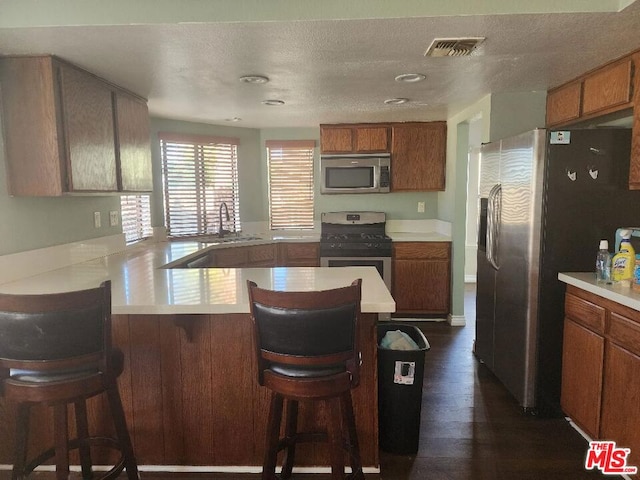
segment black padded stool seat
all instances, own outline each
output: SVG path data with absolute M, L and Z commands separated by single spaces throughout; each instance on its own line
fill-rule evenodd
M 122 453 L 119 462 L 101 478 L 115 478 L 126 468 L 129 480 L 138 480 L 138 470 L 116 381 L 123 369 L 124 358 L 121 351 L 111 347 L 111 283 L 105 282 L 95 289 L 44 295 L 18 295 L 0 294 L 0 395 L 17 404 L 17 417 L 12 479 L 23 478 L 39 465 L 55 457 L 57 479 L 67 479 L 69 474 L 69 449 L 79 449 L 83 479 L 92 478 L 91 446 L 104 446 L 118 449 Z M 30 407 L 36 404 L 52 406 L 54 415 L 54 446 L 31 459 L 27 459 Z M 89 437 L 86 399 L 105 392 L 115 428 L 116 437 Z M 69 439 L 68 404 L 74 404 L 76 423 L 76 438 Z
M 360 356 L 357 325 L 360 317 L 361 283 L 359 278 L 348 287 L 314 292 L 283 292 L 260 289 L 255 283 L 248 281 L 248 287 L 258 368 L 258 383 L 272 391 L 267 430 L 266 448 L 262 476 L 263 480 L 277 479 L 275 472 L 278 452 L 284 450 L 281 479 L 291 477 L 297 442 L 324 441 L 329 443 L 332 479 L 345 479 L 345 452 L 349 455 L 352 473 L 347 477 L 356 480 L 364 479 L 361 462 L 351 395 L 351 390 L 359 384 Z M 298 405 L 300 401 L 321 401 L 325 403 L 327 424 L 325 432 L 297 432 Z M 279 438 L 284 406 L 287 410 L 283 437 Z

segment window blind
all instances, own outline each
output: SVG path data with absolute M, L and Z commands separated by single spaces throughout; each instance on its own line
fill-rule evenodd
M 149 195 L 125 195 L 120 197 L 121 205 L 121 220 L 123 232 L 125 235 L 126 243 L 129 244 L 147 238 L 151 237 L 153 233 L 151 225 L 150 204 L 150 199 Z
M 271 140 L 266 142 L 268 160 L 269 182 L 269 212 L 270 226 L 271 230 L 286 229 L 312 229 L 314 217 L 313 164 L 313 153 L 316 141 L 310 140 L 288 141 Z
M 230 220 L 223 214 L 223 229 L 234 231 L 240 231 L 237 158 L 238 139 L 232 138 L 185 135 L 166 133 L 159 133 L 160 138 L 163 172 L 163 181 L 166 227 L 168 236 L 179 236 L 218 233 L 220 209 L 224 201 L 228 209 Z

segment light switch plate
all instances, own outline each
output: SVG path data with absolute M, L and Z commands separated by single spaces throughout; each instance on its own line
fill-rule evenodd
M 425 211 L 425 202 L 423 201 L 419 201 L 418 204 L 417 209 L 418 213 L 424 213 Z
M 116 211 L 110 211 L 110 218 L 109 216 L 110 222 L 110 226 L 113 227 L 117 226 L 118 224 L 118 212 Z
M 101 226 L 101 216 L 100 212 L 94 212 L 94 227 L 96 228 L 100 228 Z

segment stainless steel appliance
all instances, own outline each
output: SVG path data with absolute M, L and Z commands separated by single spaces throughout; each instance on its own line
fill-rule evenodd
M 565 286 L 556 279 L 559 271 L 595 271 L 595 257 L 600 239 L 607 239 L 612 246 L 617 226 L 640 224 L 640 192 L 627 189 L 631 136 L 627 129 L 596 129 L 546 132 L 540 129 L 482 146 L 480 163 L 480 213 L 479 224 L 475 355 L 489 367 L 525 409 L 535 410 L 542 415 L 560 415 L 560 397 L 564 296 Z
M 386 222 L 386 215 L 382 212 L 330 212 L 321 214 L 320 267 L 359 266 L 376 266 L 388 289 L 391 290 L 391 238 L 385 234 Z
M 323 155 L 320 160 L 321 172 L 321 194 L 355 193 L 387 193 L 390 189 L 390 154 L 350 154 L 348 155 Z

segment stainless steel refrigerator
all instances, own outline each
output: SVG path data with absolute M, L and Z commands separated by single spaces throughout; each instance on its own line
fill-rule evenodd
M 591 129 L 560 131 L 537 130 L 483 145 L 480 156 L 480 208 L 478 238 L 475 356 L 493 372 L 524 408 L 545 416 L 560 415 L 561 360 L 565 285 L 557 280 L 560 271 L 594 271 L 599 239 L 607 239 L 613 249 L 616 228 L 626 225 L 640 225 L 640 191 L 627 190 L 631 134 L 629 129 Z

